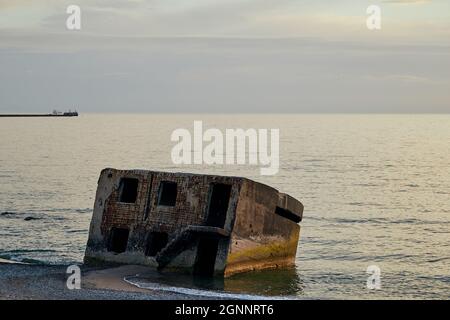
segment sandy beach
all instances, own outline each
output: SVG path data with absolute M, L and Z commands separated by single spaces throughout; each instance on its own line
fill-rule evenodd
M 159 300 L 210 299 L 209 297 L 193 296 L 185 294 L 155 290 L 141 289 L 126 282 L 123 279 L 128 276 L 132 276 L 140 272 L 145 271 L 145 267 L 135 266 L 123 266 L 108 268 L 92 268 L 81 266 L 82 274 L 81 289 L 77 290 L 69 290 L 66 285 L 67 277 L 69 276 L 66 272 L 67 266 L 34 265 L 22 264 L 13 262 L 6 260 L 0 260 L 0 299 L 5 300 L 11 299 L 26 300 L 31 300 L 35 299 L 42 300 Z

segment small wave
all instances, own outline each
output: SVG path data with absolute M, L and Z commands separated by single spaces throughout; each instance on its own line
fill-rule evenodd
M 437 224 L 441 225 L 450 223 L 449 221 L 431 220 L 426 220 L 413 218 L 397 219 L 392 219 L 383 217 L 371 218 L 352 218 L 330 217 L 325 217 L 309 216 L 304 219 L 305 220 L 322 221 L 341 224 L 364 224 L 368 223 L 375 224 L 407 224 L 428 225 L 432 225 Z
M 431 259 L 426 262 L 428 262 L 433 263 L 443 261 L 450 260 L 450 257 L 441 257 L 443 258 Z
M 369 183 L 357 183 L 352 185 L 355 185 L 353 186 L 364 187 L 379 187 L 380 185 L 381 184 Z
M 5 251 L 5 253 L 11 253 L 15 254 L 20 253 L 38 253 L 53 252 L 57 252 L 56 250 L 50 249 L 15 249 L 11 250 Z
M 409 218 L 411 219 L 403 219 L 395 220 L 387 219 L 388 221 L 388 223 L 399 224 L 415 224 L 419 225 L 436 224 L 442 225 L 443 224 L 447 224 L 450 222 L 449 221 L 429 220 L 425 220 L 413 218 Z
M 334 222 L 341 223 L 347 223 L 354 224 L 359 223 L 363 224 L 370 223 L 385 223 L 382 218 L 374 218 L 360 219 L 342 218 L 336 218 L 335 217 Z
M 436 234 L 449 234 L 450 232 L 450 231 L 445 231 L 432 229 L 428 228 L 424 228 L 423 231 L 430 232 Z
M 376 203 L 357 202 L 351 202 L 349 203 L 348 204 L 348 205 L 355 206 L 365 206 L 363 207 L 370 206 L 378 206 L 376 207 L 382 206 L 382 204 Z
M 430 280 L 433 281 L 438 281 L 442 282 L 446 284 L 450 283 L 450 276 L 446 275 L 436 275 L 432 276 L 418 276 L 417 279 L 425 280 L 425 281 L 429 282 Z
M 0 254 L 0 259 L 2 259 L 13 262 L 17 262 L 27 264 L 43 265 L 47 265 L 48 264 L 44 262 L 39 260 L 30 258 L 14 256 L 15 255 L 4 254 Z
M 29 213 L 39 213 L 52 214 L 54 213 L 61 214 L 70 213 L 68 214 L 79 213 L 90 213 L 94 210 L 91 208 L 47 208 L 43 209 L 31 209 L 26 211 Z
M 126 277 L 122 280 L 132 285 L 141 289 L 153 290 L 169 292 L 194 296 L 210 297 L 224 299 L 249 300 L 286 300 L 296 298 L 294 297 L 288 297 L 274 296 L 268 297 L 259 295 L 243 294 L 231 293 L 216 291 L 198 289 L 182 287 L 178 287 L 161 284 L 157 283 L 149 282 L 142 282 L 136 279 L 137 275 L 132 277 Z
M 413 258 L 420 258 L 420 255 L 416 255 L 397 253 L 394 253 L 390 254 L 380 255 L 372 257 L 368 257 L 368 258 L 375 259 L 382 261 L 386 259 L 401 260 Z
M 85 229 L 81 229 L 77 230 L 66 230 L 67 233 L 88 233 L 89 230 Z
M 321 159 L 305 159 L 301 160 L 301 162 L 324 162 L 327 160 Z
M 43 218 L 31 216 L 28 216 L 24 218 L 24 221 L 41 220 Z
M 43 215 L 29 212 L 14 212 L 6 211 L 1 213 L 0 212 L 0 217 L 6 218 L 17 219 L 22 219 L 26 221 L 36 220 L 40 220 L 43 219 Z
M 93 211 L 93 209 L 91 208 L 54 208 L 52 209 L 47 209 L 46 212 L 51 213 L 71 213 L 69 214 L 78 213 L 89 213 Z
M 22 258 L 18 259 L 18 261 L 24 263 L 28 264 L 43 265 L 49 265 L 49 263 L 36 259 L 28 258 L 24 257 L 26 258 Z
M 1 211 L 0 216 L 8 216 L 17 215 L 17 213 L 15 212 L 4 211 L 6 212 L 2 212 Z
M 90 213 L 94 210 L 91 208 L 86 208 L 84 209 L 76 209 L 75 211 L 78 213 Z

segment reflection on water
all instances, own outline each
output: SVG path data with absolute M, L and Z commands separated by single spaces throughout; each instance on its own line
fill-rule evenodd
M 274 296 L 290 296 L 301 295 L 303 290 L 303 284 L 299 275 L 296 269 L 294 267 L 271 270 L 266 270 L 237 274 L 227 278 L 217 277 L 206 277 L 194 276 L 186 274 L 179 274 L 163 272 L 153 272 L 153 271 L 133 277 L 132 281 L 141 285 L 156 283 L 170 287 L 178 287 L 202 290 L 210 290 L 243 295 Z
M 262 295 L 285 296 L 302 295 L 303 291 L 303 284 L 296 268 L 292 267 L 293 268 L 286 268 L 280 269 L 259 271 L 240 274 L 235 275 L 229 278 L 225 279 L 224 287 L 225 291 L 240 293 L 245 292 L 246 293 Z

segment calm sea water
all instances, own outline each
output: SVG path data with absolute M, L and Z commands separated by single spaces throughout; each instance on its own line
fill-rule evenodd
M 259 272 L 239 275 L 209 287 L 235 293 L 336 298 L 450 298 L 450 115 L 165 115 L 110 114 L 104 115 L 82 115 L 77 118 L 0 118 L 0 213 L 0 258 L 56 264 L 82 261 L 99 173 L 104 167 L 150 169 L 245 176 L 273 186 L 301 200 L 305 206 L 304 217 L 295 268 L 281 271 Z M 204 127 L 233 128 L 280 128 L 280 172 L 274 176 L 259 176 L 259 167 L 249 166 L 173 166 L 170 157 L 171 148 L 170 133 L 177 128 L 193 129 L 193 120 L 203 120 Z M 370 264 L 381 267 L 381 290 L 371 291 L 366 288 L 366 269 Z M 186 286 L 204 286 L 185 280 Z M 163 283 L 168 279 L 152 279 Z

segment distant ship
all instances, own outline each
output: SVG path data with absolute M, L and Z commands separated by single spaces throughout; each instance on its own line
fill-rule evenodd
M 52 113 L 48 114 L 0 114 L 0 117 L 75 117 L 79 116 L 77 111 L 73 111 L 69 110 L 70 111 L 62 112 L 55 110 Z
M 55 110 L 54 109 L 52 115 L 55 116 L 64 116 L 69 117 L 78 116 L 78 112 L 76 111 L 72 111 L 69 109 L 70 110 L 66 112 L 62 112 Z

